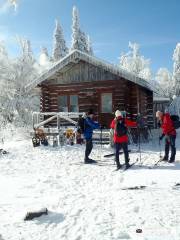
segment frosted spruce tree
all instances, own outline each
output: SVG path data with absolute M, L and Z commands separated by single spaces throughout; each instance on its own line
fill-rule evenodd
M 172 75 L 170 71 L 168 69 L 164 68 L 160 68 L 157 73 L 155 79 L 157 82 L 157 86 L 159 89 L 159 95 L 166 97 L 172 97 L 173 93 L 173 92 Z
M 47 48 L 43 47 L 41 47 L 41 51 L 39 57 L 39 63 L 41 67 L 42 72 L 43 71 L 49 69 L 52 65 L 52 63 L 49 56 Z
M 175 94 L 178 96 L 180 96 L 180 44 L 179 42 L 176 46 L 175 51 L 174 49 L 173 60 L 174 61 L 173 68 L 173 78 L 174 86 Z
M 87 37 L 87 49 L 89 54 L 92 55 L 93 55 L 92 43 L 91 42 L 89 34 Z
M 55 26 L 56 24 L 53 37 L 53 50 L 52 57 L 54 62 L 55 60 L 55 62 L 59 60 L 68 54 L 68 48 L 66 47 L 66 43 L 64 38 L 63 31 L 61 27 L 59 22 L 56 19 Z
M 121 67 L 130 72 L 133 73 L 138 76 L 147 80 L 151 80 L 152 76 L 151 70 L 150 67 L 150 61 L 149 59 L 145 59 L 144 56 L 141 56 L 139 51 L 140 47 L 137 43 L 133 43 L 129 42 L 129 46 L 130 50 L 128 53 L 124 54 L 121 55 L 120 60 L 120 67 Z
M 88 39 L 88 36 L 86 36 L 85 32 L 84 32 L 80 29 L 79 16 L 78 10 L 74 5 L 72 15 L 72 38 L 71 51 L 76 50 L 76 49 L 89 54 L 92 54 L 92 47 Z
M 71 51 L 76 49 L 80 50 L 80 32 L 79 17 L 78 9 L 74 6 L 73 8 L 72 15 L 72 38 Z

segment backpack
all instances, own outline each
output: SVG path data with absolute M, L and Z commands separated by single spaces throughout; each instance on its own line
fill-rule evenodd
M 37 147 L 40 146 L 40 138 L 38 137 L 34 137 L 36 136 L 32 137 L 32 139 L 33 147 Z
M 120 137 L 121 137 L 127 134 L 127 126 L 126 128 L 124 119 L 120 120 L 117 120 L 115 127 L 115 131 L 117 136 Z
M 174 128 L 176 129 L 180 128 L 180 123 L 179 116 L 177 115 L 171 115 L 170 117 L 173 123 Z
M 83 117 L 79 117 L 77 125 L 77 132 L 81 134 L 83 134 L 85 130 L 85 119 Z

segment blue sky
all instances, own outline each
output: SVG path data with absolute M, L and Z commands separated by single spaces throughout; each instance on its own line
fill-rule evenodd
M 100 0 L 18 0 L 18 8 L 16 13 L 12 7 L 5 5 L 6 0 L 0 0 L 0 39 L 4 39 L 11 55 L 17 54 L 17 46 L 14 39 L 17 35 L 29 38 L 31 41 L 33 50 L 37 57 L 40 50 L 40 46 L 44 46 L 48 48 L 50 55 L 52 48 L 52 36 L 54 28 L 54 23 L 56 18 L 60 20 L 68 46 L 70 46 L 71 38 L 72 10 L 73 4 L 78 7 L 80 15 L 80 22 L 82 30 L 90 35 L 93 45 L 95 55 L 108 61 L 114 63 L 118 63 L 120 54 L 128 51 L 128 45 L 129 41 L 141 44 L 141 54 L 151 60 L 151 67 L 155 73 L 159 67 L 166 67 L 172 71 L 172 55 L 177 42 L 180 42 L 180 0 Z

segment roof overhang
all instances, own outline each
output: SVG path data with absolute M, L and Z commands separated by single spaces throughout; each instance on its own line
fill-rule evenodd
M 164 97 L 154 97 L 153 100 L 153 102 L 170 102 L 170 98 Z

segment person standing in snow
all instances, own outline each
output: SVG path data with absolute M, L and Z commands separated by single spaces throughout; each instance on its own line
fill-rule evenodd
M 121 168 L 122 165 L 120 164 L 119 157 L 119 153 L 120 149 L 123 149 L 125 160 L 125 164 L 128 169 L 129 165 L 129 161 L 128 144 L 127 127 L 136 127 L 137 125 L 137 123 L 129 120 L 125 117 L 124 118 L 119 110 L 116 110 L 115 115 L 115 117 L 111 123 L 111 128 L 114 129 L 114 135 L 115 153 L 115 159 L 117 167 L 117 170 Z
M 167 162 L 171 163 L 175 161 L 176 149 L 175 145 L 176 135 L 176 131 L 174 127 L 173 122 L 171 119 L 170 114 L 168 113 L 163 114 L 163 112 L 159 111 L 156 112 L 156 117 L 158 120 L 159 125 L 162 129 L 162 134 L 159 138 L 159 142 L 160 141 L 165 137 L 165 154 L 162 160 L 165 161 L 169 161 Z M 169 149 L 171 146 L 171 156 L 169 160 Z
M 94 113 L 92 109 L 91 109 L 83 116 L 84 120 L 84 132 L 83 132 L 86 143 L 85 154 L 84 162 L 85 164 L 96 163 L 96 161 L 89 158 L 89 156 L 92 150 L 93 146 L 92 140 L 93 130 L 95 129 L 99 129 L 100 127 L 99 123 L 94 121 L 93 122 Z

